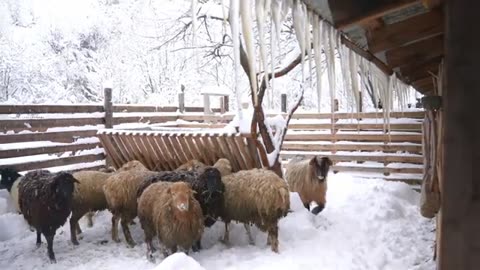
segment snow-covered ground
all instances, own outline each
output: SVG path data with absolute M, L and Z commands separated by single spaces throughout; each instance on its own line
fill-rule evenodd
M 0 269 L 78 269 L 173 269 L 177 270 L 218 269 L 359 269 L 434 269 L 433 254 L 434 225 L 432 221 L 422 218 L 418 208 L 419 194 L 406 184 L 375 179 L 354 178 L 348 174 L 330 174 L 326 209 L 317 216 L 313 216 L 304 209 L 296 194 L 292 194 L 292 212 L 280 222 L 279 238 L 280 242 L 280 254 L 273 253 L 266 245 L 266 235 L 254 228 L 255 246 L 249 245 L 242 225 L 234 224 L 231 233 L 231 247 L 218 242 L 223 233 L 223 223 L 219 222 L 205 232 L 203 239 L 204 248 L 201 252 L 188 255 L 180 253 L 175 254 L 164 260 L 157 252 L 157 264 L 146 261 L 142 230 L 139 224 L 131 226 L 134 239 L 139 243 L 135 248 L 127 248 L 125 242 L 117 244 L 110 241 L 110 213 L 104 211 L 96 215 L 94 227 L 88 228 L 84 219 L 80 222 L 84 231 L 80 246 L 74 246 L 70 243 L 68 226 L 64 226 L 57 231 L 54 247 L 58 263 L 52 266 L 48 261 L 45 243 L 40 249 L 35 249 L 35 233 L 30 232 L 21 215 L 6 212 L 11 206 L 6 192 L 0 192 Z M 101 243 L 106 239 L 109 243 Z

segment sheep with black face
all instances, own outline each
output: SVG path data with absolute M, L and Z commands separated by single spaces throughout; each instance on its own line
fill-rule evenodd
M 41 245 L 41 233 L 45 236 L 48 246 L 48 255 L 51 262 L 56 262 L 55 255 L 53 251 L 53 241 L 56 230 L 64 224 L 71 212 L 72 201 L 74 189 L 74 184 L 78 182 L 71 173 L 65 172 L 52 173 L 46 170 L 37 170 L 25 174 L 18 185 L 19 207 L 24 217 L 31 227 L 35 228 L 37 235 L 37 246 Z
M 310 211 L 310 203 L 315 202 L 318 206 L 312 209 L 311 212 L 316 215 L 322 211 L 326 204 L 327 181 L 327 177 L 332 161 L 327 157 L 322 157 L 316 156 L 310 159 L 304 159 L 300 158 L 292 159 L 288 164 L 286 170 L 286 178 L 290 191 L 298 193 L 305 207 Z

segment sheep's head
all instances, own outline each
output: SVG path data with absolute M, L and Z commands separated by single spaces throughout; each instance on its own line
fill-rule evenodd
M 77 183 L 81 183 L 76 179 L 75 179 L 71 173 L 67 172 L 58 172 L 54 177 L 54 179 L 52 187 L 53 192 L 61 197 L 66 198 L 68 198 L 72 196 L 74 189 L 74 184 Z
M 0 182 L 0 189 L 7 189 L 10 193 L 12 186 L 17 179 L 21 176 L 15 169 L 8 167 L 0 169 L 0 173 L 1 177 Z
M 215 196 L 215 194 L 223 194 L 225 189 L 223 182 L 221 180 L 221 175 L 220 171 L 216 168 L 212 167 L 208 167 L 203 170 L 203 171 L 199 176 L 200 181 L 204 182 L 207 189 L 203 191 L 202 196 L 207 203 L 210 200 L 212 196 Z
M 183 182 L 176 182 L 171 184 L 167 191 L 171 196 L 172 202 L 172 206 L 180 212 L 186 212 L 189 210 L 190 204 L 190 200 L 194 198 L 193 197 L 194 192 L 187 183 Z
M 232 168 L 231 163 L 228 159 L 224 158 L 222 158 L 218 160 L 217 161 L 213 166 L 219 170 L 221 174 L 221 176 L 225 176 L 231 174 L 232 172 Z
M 316 156 L 311 159 L 309 163 L 312 175 L 320 182 L 324 182 L 327 178 L 328 173 L 330 168 L 331 165 L 332 167 L 332 161 L 327 157 L 322 157 Z
M 126 171 L 136 169 L 146 169 L 146 168 L 140 161 L 136 160 L 133 160 L 128 162 L 124 164 L 123 165 L 123 166 L 118 169 L 117 172 Z

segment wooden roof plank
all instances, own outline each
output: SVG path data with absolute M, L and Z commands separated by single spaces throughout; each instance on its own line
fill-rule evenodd
M 393 68 L 407 65 L 412 62 L 419 61 L 426 61 L 433 58 L 443 55 L 444 48 L 443 43 L 444 35 L 440 35 L 394 49 L 387 51 L 386 54 L 387 63 Z
M 443 15 L 441 10 L 436 9 L 420 15 L 411 17 L 410 18 L 400 22 L 384 26 L 367 32 L 367 37 L 368 47 L 371 52 L 375 53 L 399 47 L 408 43 L 428 37 L 438 35 L 444 32 Z

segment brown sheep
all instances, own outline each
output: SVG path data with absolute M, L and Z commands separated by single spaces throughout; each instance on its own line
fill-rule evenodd
M 198 171 L 207 167 L 207 165 L 195 159 L 193 159 L 182 165 L 175 170 L 176 171 Z M 232 168 L 231 164 L 229 160 L 225 158 L 221 158 L 217 160 L 217 162 L 212 166 L 219 170 L 221 174 L 221 176 L 224 176 L 232 173 Z
M 289 185 L 290 191 L 298 193 L 305 207 L 310 211 L 310 204 L 313 200 L 318 205 L 311 212 L 316 215 L 322 211 L 326 205 L 327 179 L 329 169 L 333 162 L 327 157 L 319 157 L 317 156 L 310 159 L 303 160 L 301 159 L 292 159 L 288 164 L 286 170 L 286 179 Z
M 166 249 L 162 250 L 166 258 L 168 251 L 174 253 L 180 247 L 188 251 L 201 237 L 204 230 L 202 210 L 199 203 L 194 197 L 194 192 L 186 182 L 177 182 L 173 183 L 165 182 L 157 182 L 149 186 L 138 199 L 138 214 L 140 222 L 145 234 L 145 239 L 147 246 L 147 259 L 154 262 L 153 254 L 154 250 L 152 243 L 153 237 L 158 236 L 160 241 Z
M 137 215 L 137 189 L 146 177 L 159 173 L 148 170 L 141 162 L 135 160 L 127 163 L 114 174 L 107 179 L 103 187 L 104 194 L 106 199 L 109 211 L 112 213 L 112 240 L 116 242 L 120 242 L 118 235 L 118 223 L 121 218 L 121 224 L 125 239 L 129 246 L 133 247 L 135 244 L 129 230 L 128 226 Z
M 207 166 L 207 165 L 195 159 L 192 159 L 178 167 L 175 171 L 196 171 Z
M 222 177 L 225 187 L 225 210 L 222 218 L 225 223 L 225 231 L 224 242 L 228 243 L 229 235 L 229 224 L 232 220 L 244 223 L 250 242 L 253 242 L 248 225 L 255 224 L 261 231 L 268 232 L 267 244 L 271 246 L 272 251 L 278 252 L 278 223 L 279 219 L 287 215 L 290 207 L 289 194 L 287 183 L 275 173 L 269 170 L 263 169 L 254 169 L 241 171 Z

